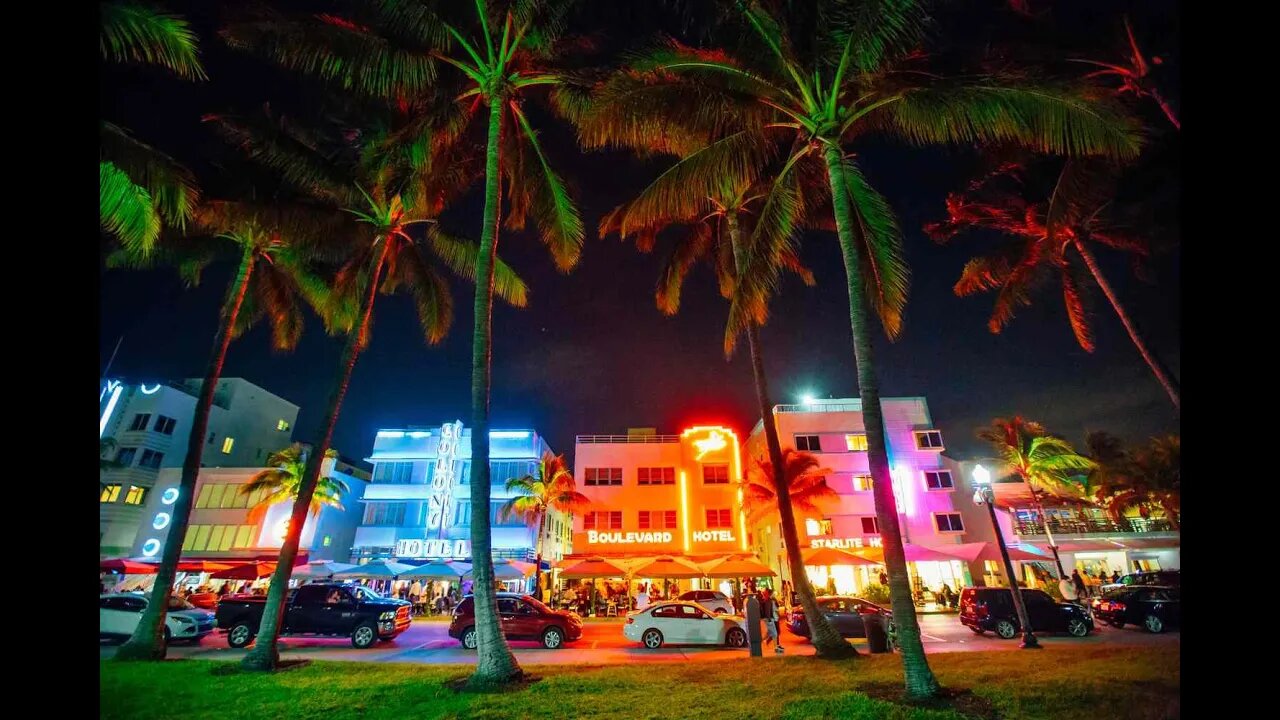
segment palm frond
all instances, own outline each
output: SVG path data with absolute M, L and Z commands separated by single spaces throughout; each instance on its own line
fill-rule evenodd
M 655 301 L 658 308 L 664 315 L 674 315 L 679 309 L 683 282 L 694 265 L 708 253 L 712 245 L 712 227 L 707 223 L 696 223 L 690 232 L 679 239 L 663 265 L 655 293 Z
M 532 199 L 531 209 L 543 243 L 547 246 L 558 269 L 565 273 L 574 268 L 580 255 L 584 236 L 583 223 L 576 207 L 559 177 L 551 168 L 534 131 L 524 114 L 517 105 L 512 104 L 511 108 L 524 137 L 536 156 L 541 173 L 525 172 L 525 181 L 532 185 L 529 189 Z
M 1093 352 L 1095 345 L 1084 293 L 1084 287 L 1077 276 L 1076 269 L 1067 263 L 1060 269 L 1064 300 L 1070 325 L 1080 347 L 1087 352 Z
M 380 289 L 383 294 L 391 294 L 402 288 L 411 295 L 419 319 L 419 323 L 428 344 L 435 345 L 442 341 L 447 334 L 452 322 L 453 310 L 453 297 L 447 282 L 435 265 L 429 262 L 418 245 L 405 243 L 400 251 L 389 254 L 395 258 L 394 266 L 389 263 Z
M 359 202 L 359 197 L 343 172 L 324 159 L 313 146 L 309 146 L 280 127 L 267 127 L 262 123 L 221 115 L 205 115 L 204 120 L 212 125 L 218 135 L 239 149 L 249 159 L 274 171 L 290 185 L 312 196 L 326 200 L 340 206 L 353 205 Z
M 479 252 L 478 244 L 449 235 L 434 224 L 427 229 L 427 247 L 457 275 L 474 283 L 476 262 Z M 494 291 L 496 295 L 514 307 L 526 307 L 528 300 L 528 286 L 502 258 L 494 257 Z
M 102 230 L 116 236 L 125 247 L 137 253 L 149 254 L 161 232 L 161 218 L 147 189 L 134 183 L 124 171 L 109 162 L 100 162 L 100 226 Z
M 178 16 L 164 13 L 136 2 L 99 2 L 101 28 L 100 37 L 100 52 L 104 59 L 120 63 L 133 62 L 161 66 L 186 79 L 201 80 L 207 78 L 200 61 L 196 35 L 186 20 Z
M 855 238 L 860 244 L 859 253 L 865 260 L 860 265 L 869 302 L 878 315 L 889 338 L 894 339 L 901 333 L 902 317 L 909 289 L 910 272 L 906 262 L 902 234 L 895 215 L 885 198 L 869 184 L 855 163 L 847 158 L 843 161 L 844 183 L 849 192 L 856 228 Z
M 146 188 L 155 206 L 168 224 L 182 229 L 199 199 L 200 192 L 194 175 L 172 158 L 150 146 L 135 139 L 122 129 L 105 121 L 101 124 L 100 141 L 101 159 L 109 162 L 122 171 L 136 184 Z

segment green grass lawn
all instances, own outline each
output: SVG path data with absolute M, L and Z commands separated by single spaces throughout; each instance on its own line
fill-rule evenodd
M 233 663 L 189 660 L 154 663 L 101 662 L 101 718 L 264 719 L 286 718 L 503 719 L 531 718 L 676 719 L 739 720 L 750 718 L 793 720 L 907 718 L 929 720 L 972 718 L 1098 719 L 1103 718 L 1163 719 L 1180 717 L 1178 650 L 1125 648 L 1047 648 L 1040 651 L 1007 651 L 935 654 L 929 660 L 941 682 L 958 696 L 933 708 L 912 707 L 901 701 L 901 662 L 897 656 L 864 656 L 848 661 L 830 662 L 804 657 L 757 660 L 594 666 L 528 666 L 538 681 L 509 693 L 457 694 L 443 684 L 466 675 L 470 667 L 382 663 L 320 662 L 266 676 L 239 673 Z

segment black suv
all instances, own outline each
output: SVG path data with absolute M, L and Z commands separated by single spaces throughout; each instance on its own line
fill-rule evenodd
M 1100 599 L 1095 611 L 1097 618 L 1116 628 L 1121 628 L 1127 624 L 1140 625 L 1151 633 L 1161 633 L 1168 627 L 1178 627 L 1180 623 L 1180 589 L 1176 587 L 1144 586 L 1131 586 L 1106 592 Z
M 990 630 L 1003 639 L 1013 639 L 1021 632 L 1011 590 L 1007 588 L 983 587 L 967 587 L 962 589 L 959 606 L 961 623 L 979 635 Z M 1087 609 L 1075 604 L 1057 602 L 1044 591 L 1033 589 L 1022 589 L 1021 592 L 1034 633 L 1065 632 L 1076 637 L 1086 636 L 1094 630 L 1094 619 Z

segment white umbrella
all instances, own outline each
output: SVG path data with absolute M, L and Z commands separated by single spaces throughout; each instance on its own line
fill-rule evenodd
M 443 561 L 435 560 L 399 574 L 401 578 L 442 579 L 455 580 L 470 572 L 471 564 L 453 561 Z
M 392 561 L 384 560 L 375 560 L 363 565 L 358 565 L 350 569 L 334 573 L 334 579 L 357 579 L 361 578 L 380 579 L 393 579 L 398 576 L 413 569 L 413 566 Z
M 305 579 L 328 579 L 336 573 L 341 572 L 357 567 L 355 564 L 326 561 L 313 561 L 304 566 L 295 568 L 292 573 L 292 578 Z

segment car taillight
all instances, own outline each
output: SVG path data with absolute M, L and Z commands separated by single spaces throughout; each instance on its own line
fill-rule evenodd
M 1123 602 L 1113 602 L 1109 608 L 1114 611 L 1121 612 L 1127 608 Z
M 975 606 L 975 612 L 978 618 L 985 618 L 989 616 L 989 612 L 987 607 L 983 604 L 979 604 Z

